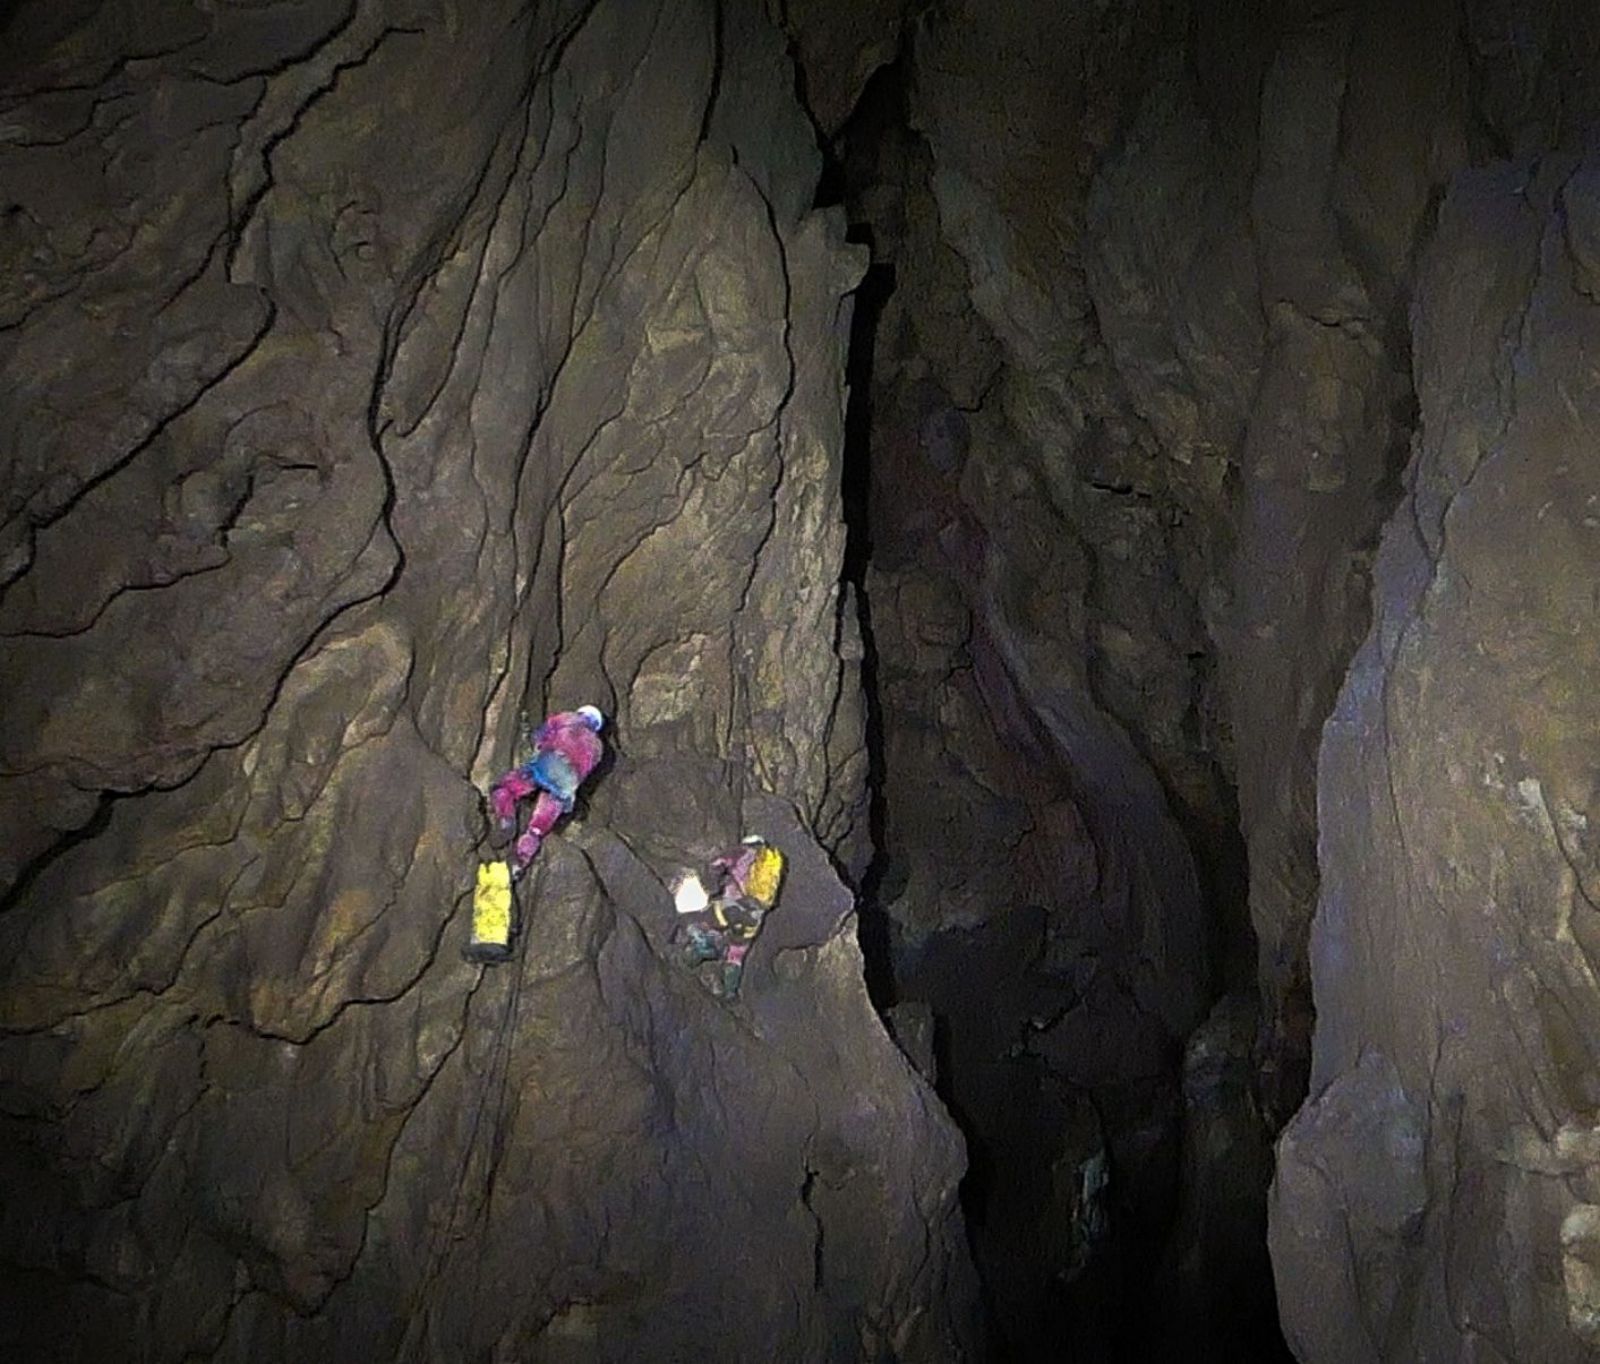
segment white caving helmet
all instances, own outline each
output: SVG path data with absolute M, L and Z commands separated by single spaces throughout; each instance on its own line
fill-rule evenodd
M 604 718 L 602 713 L 596 706 L 587 704 L 579 707 L 576 713 L 583 719 L 591 730 L 598 733 L 602 730 L 604 723 Z

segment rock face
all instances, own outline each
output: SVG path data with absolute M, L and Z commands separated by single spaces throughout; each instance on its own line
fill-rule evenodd
M 1338 1358 L 1338 1246 L 1357 1245 L 1356 1287 L 1385 1358 L 1454 1357 L 1459 1336 L 1398 1324 L 1412 1301 L 1385 1279 L 1395 1256 L 1436 1268 L 1417 1239 L 1439 1196 L 1422 1189 L 1430 1087 L 1416 1078 L 1431 1033 L 1411 1013 L 1439 995 L 1405 924 L 1422 891 L 1373 860 L 1392 733 L 1355 702 L 1373 660 L 1345 676 L 1377 609 L 1415 637 L 1394 595 L 1417 576 L 1390 550 L 1375 593 L 1371 567 L 1382 528 L 1436 519 L 1466 455 L 1495 446 L 1523 366 L 1520 277 L 1484 243 L 1462 244 L 1465 179 L 1509 154 L 1582 144 L 1595 114 L 1594 14 L 1574 5 L 1130 3 L 1089 6 L 940 4 L 918 19 L 893 75 L 878 80 L 839 137 L 852 216 L 867 225 L 879 270 L 894 283 L 874 337 L 868 605 L 883 732 L 881 904 L 894 944 L 901 997 L 930 1005 L 949 1030 L 943 1087 L 978 1146 L 1003 1151 L 1030 1196 L 992 1195 L 999 1225 L 974 1217 L 979 1267 L 1035 1305 L 1096 1258 L 1069 1199 L 1046 1196 L 1051 1169 L 1080 1169 L 1109 1149 L 1111 1223 L 1173 1236 L 1161 1265 L 1198 1324 L 1257 1245 L 1264 1217 L 1265 1143 L 1310 1092 L 1322 1095 L 1285 1140 L 1276 1243 L 1280 1286 L 1304 1358 Z M 1472 735 L 1509 693 L 1486 681 L 1438 690 L 1461 667 L 1447 651 L 1382 665 L 1455 709 L 1411 719 L 1415 743 L 1513 749 Z M 1519 587 L 1522 616 L 1475 616 L 1437 648 L 1522 656 L 1510 639 L 1543 628 L 1517 692 L 1531 710 L 1575 617 L 1547 612 Z M 1432 779 L 1400 796 L 1401 811 L 1431 810 L 1394 865 L 1445 858 L 1450 788 Z M 1594 285 L 1581 169 L 1556 205 L 1578 300 Z M 1587 1212 L 1577 1211 L 1542 1273 L 1568 1295 L 1588 1293 Z M 1582 1033 L 1561 1005 L 1529 1004 L 1517 1031 L 1571 1056 Z M 1323 931 L 1364 943 L 1363 956 L 1318 947 L 1319 1056 L 1313 1077 L 1312 924 L 1324 872 Z M 1588 791 L 1576 775 L 1550 825 L 1575 839 Z M 1475 413 L 1472 437 L 1432 434 L 1429 407 Z M 1440 318 L 1444 280 L 1501 280 Z M 1475 378 L 1462 335 L 1517 355 Z M 1045 1116 L 1027 1145 L 1014 1130 L 1020 1092 Z M 1512 869 L 1466 882 L 1482 898 L 1523 880 Z M 998 1244 L 1031 1209 L 1038 1239 L 1022 1249 Z M 1513 1149 L 1511 1130 L 1485 1118 L 1479 1149 Z M 1571 327 L 1548 346 L 1573 361 L 1587 341 Z M 1577 465 L 1539 432 L 1527 438 L 1543 459 Z M 1485 850 L 1512 837 L 1483 818 L 1473 825 Z M 1506 173 L 1525 202 L 1540 161 Z M 1347 698 L 1318 767 L 1325 726 L 1343 684 Z M 1581 674 L 1582 649 L 1559 654 L 1561 676 Z M 1191 1036 L 1222 984 L 1236 993 Z M 1486 1284 L 1509 1271 L 1467 1260 Z M 1260 1301 L 1240 1276 L 1233 1301 Z
M 4 1115 L 4 1348 L 11 1358 L 322 1359 L 956 1358 L 972 1347 L 973 1292 L 956 1201 L 961 1138 L 868 1006 L 848 896 L 827 859 L 860 860 L 866 775 L 855 624 L 840 589 L 839 460 L 847 296 L 863 266 L 837 215 L 809 212 L 820 157 L 790 88 L 782 37 L 754 7 L 701 4 L 157 6 L 133 26 L 114 7 L 10 5 L 0 66 L 0 319 L 4 462 L 0 678 L 0 1110 Z M 467 887 L 486 834 L 479 791 L 519 750 L 519 712 L 583 701 L 608 712 L 615 759 L 525 888 L 521 958 L 491 971 L 461 961 Z M 718 1003 L 673 960 L 668 877 L 755 826 L 790 853 L 790 880 L 739 1005 Z
M 1394 1360 L 1434 1357 L 1587 1360 L 1600 1342 L 1600 1150 L 1595 1133 L 1600 870 L 1592 827 L 1596 821 L 1595 578 L 1600 566 L 1600 481 L 1589 434 L 1598 415 L 1589 359 L 1600 342 L 1591 224 L 1600 216 L 1600 161 L 1554 154 L 1499 163 L 1456 178 L 1421 266 L 1415 320 L 1421 429 L 1404 508 L 1390 523 L 1376 567 L 1376 623 L 1351 671 L 1323 746 L 1320 777 L 1324 885 L 1312 945 L 1318 1021 L 1312 1101 L 1284 1136 L 1274 1211 L 1274 1251 L 1289 1336 L 1305 1360 Z

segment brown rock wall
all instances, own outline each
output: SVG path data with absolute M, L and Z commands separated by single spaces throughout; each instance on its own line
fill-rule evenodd
M 854 622 L 840 588 L 839 467 L 849 292 L 862 269 L 836 215 L 808 211 L 820 157 L 786 83 L 782 38 L 757 9 L 674 0 L 636 4 L 170 6 L 135 37 L 120 7 L 8 6 L 0 147 L 5 273 L 0 835 L 0 1120 L 4 1125 L 4 1346 L 11 1358 L 290 1359 L 533 1359 L 958 1357 L 970 1346 L 973 1291 L 954 1193 L 965 1162 L 959 1135 L 867 1005 L 851 903 L 825 853 L 859 844 L 865 769 Z M 606 709 L 615 759 L 523 889 L 519 960 L 489 971 L 459 958 L 487 781 L 519 756 L 519 713 L 585 701 Z M 790 885 L 737 1008 L 717 1002 L 673 959 L 668 877 L 757 826 L 790 852 Z M 728 1293 L 726 1265 L 762 1265 Z

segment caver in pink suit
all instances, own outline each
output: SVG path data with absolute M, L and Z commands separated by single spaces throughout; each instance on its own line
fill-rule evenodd
M 538 852 L 543 840 L 561 817 L 571 811 L 578 788 L 602 759 L 605 748 L 598 734 L 604 724 L 600 710 L 588 704 L 575 711 L 552 714 L 533 737 L 534 754 L 527 762 L 508 772 L 495 782 L 490 793 L 491 806 L 502 828 L 514 828 L 517 806 L 524 798 L 537 794 L 525 831 L 515 843 L 514 875 L 520 876 Z

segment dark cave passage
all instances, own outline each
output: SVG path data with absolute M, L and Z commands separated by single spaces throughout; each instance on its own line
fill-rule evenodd
M 1126 855 L 1095 840 L 1121 841 L 1117 815 L 1081 809 L 1087 787 L 987 643 L 973 580 L 992 540 L 963 498 L 962 468 L 974 455 L 984 401 L 1006 378 L 996 367 L 965 411 L 934 377 L 949 355 L 919 353 L 917 308 L 929 305 L 912 228 L 920 141 L 907 124 L 906 55 L 873 75 L 825 164 L 818 204 L 842 203 L 873 258 L 854 296 L 842 489 L 848 535 L 844 572 L 859 608 L 863 638 L 872 854 L 857 885 L 860 940 L 875 1004 L 962 1127 L 969 1160 L 961 1201 L 982 1286 L 990 1357 L 1002 1361 L 1180 1359 L 1285 1360 L 1265 1245 L 1269 1137 L 1253 1105 L 1254 938 L 1242 916 L 1248 878 L 1231 785 L 1215 782 L 1216 808 L 1186 811 L 1205 945 L 1194 971 L 1209 1004 L 1234 991 L 1187 1068 L 1182 1035 L 1127 1041 L 1127 1005 L 1106 999 L 1102 953 L 1087 922 L 1103 915 L 1100 863 Z M 946 649 L 937 670 L 913 666 L 920 620 L 899 610 L 882 643 L 875 615 L 885 589 L 896 603 L 925 590 L 945 594 L 945 612 L 966 618 L 936 642 Z M 924 737 L 952 678 L 964 687 L 973 735 L 943 732 L 941 761 L 896 766 Z M 969 790 L 943 817 L 978 829 L 955 856 L 941 847 L 940 826 L 917 821 L 932 785 Z M 952 883 L 979 883 L 986 901 L 938 924 L 944 883 L 913 880 L 919 860 Z M 982 789 L 971 790 L 977 746 L 990 747 Z M 1214 656 L 1196 648 L 1184 660 L 1203 680 Z M 1228 1128 L 1225 1170 L 1214 1163 L 1219 1126 Z M 1185 733 L 1203 751 L 1201 723 L 1191 710 Z M 1027 809 L 1005 832 L 1007 805 Z M 983 324 L 969 313 L 960 322 L 981 335 Z M 918 296 L 895 297 L 901 277 Z M 1165 1310 L 1151 1313 L 1152 1285 Z M 1078 1040 L 1051 1046 L 1069 1028 Z
M 845 422 L 841 493 L 847 536 L 843 562 L 844 580 L 853 598 L 862 639 L 861 679 L 865 714 L 869 858 L 855 885 L 862 908 L 859 929 L 868 989 L 880 1013 L 895 1004 L 896 990 L 889 919 L 875 910 L 888 861 L 886 857 L 884 724 L 879 687 L 879 660 L 866 575 L 871 559 L 871 477 L 872 361 L 878 322 L 895 286 L 892 265 L 871 263 L 856 290 L 846 373 L 849 388 Z M 858 239 L 860 230 L 853 228 L 850 237 Z

